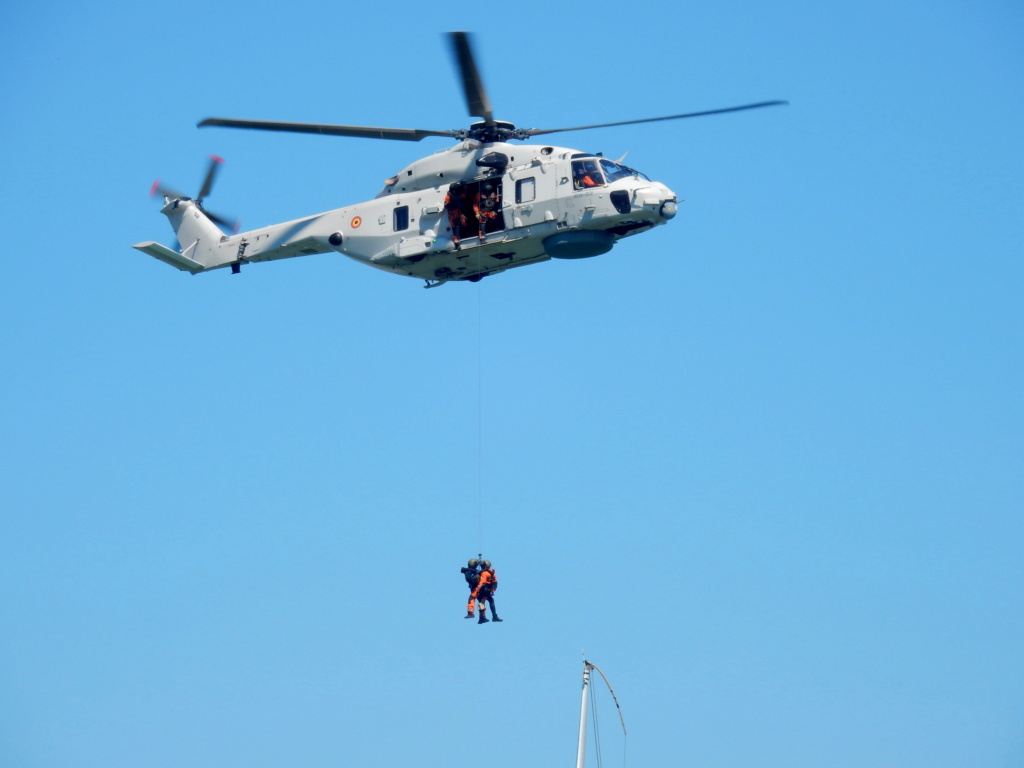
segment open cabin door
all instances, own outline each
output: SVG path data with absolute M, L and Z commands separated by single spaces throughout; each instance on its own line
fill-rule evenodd
M 505 230 L 506 226 L 503 210 L 503 176 L 497 175 L 484 179 L 462 182 L 463 188 L 465 192 L 461 209 L 467 223 L 462 228 L 461 238 L 465 239 L 481 235 L 485 236 Z

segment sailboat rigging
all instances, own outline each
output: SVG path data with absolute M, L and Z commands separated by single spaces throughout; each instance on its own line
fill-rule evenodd
M 586 747 L 587 731 L 588 699 L 590 692 L 591 670 L 596 670 L 604 681 L 617 708 L 624 735 L 627 734 L 621 707 L 607 677 L 597 666 L 584 659 L 583 685 L 582 690 L 580 722 L 577 755 L 576 768 L 584 768 Z

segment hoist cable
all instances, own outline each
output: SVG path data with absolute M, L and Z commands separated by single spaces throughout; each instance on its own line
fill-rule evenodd
M 483 549 L 483 503 L 482 480 L 482 414 L 483 410 L 482 399 L 482 296 L 481 289 L 477 285 L 477 422 L 477 507 L 478 551 L 482 553 Z

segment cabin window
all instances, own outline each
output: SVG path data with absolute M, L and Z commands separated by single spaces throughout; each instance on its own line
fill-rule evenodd
M 526 203 L 534 201 L 536 194 L 535 187 L 535 178 L 532 177 L 516 181 L 516 203 Z
M 395 209 L 393 218 L 394 226 L 394 231 L 403 231 L 409 227 L 409 206 L 400 206 Z

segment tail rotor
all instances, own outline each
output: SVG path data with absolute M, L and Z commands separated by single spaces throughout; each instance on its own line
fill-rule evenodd
M 167 201 L 176 200 L 193 200 L 198 208 L 212 221 L 225 229 L 230 230 L 233 234 L 238 232 L 240 223 L 236 218 L 234 221 L 207 210 L 203 203 L 205 199 L 210 193 L 217 174 L 224 160 L 218 156 L 211 154 L 209 167 L 199 192 L 194 198 L 185 195 L 172 188 L 162 185 L 160 179 L 155 180 L 150 191 L 150 198 L 158 194 Z

